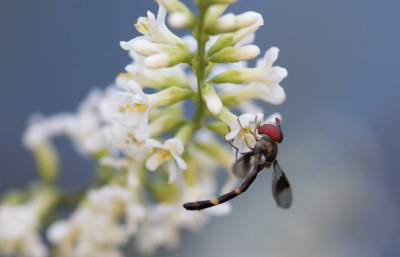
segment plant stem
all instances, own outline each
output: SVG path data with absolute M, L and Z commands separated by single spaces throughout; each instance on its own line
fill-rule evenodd
M 202 98 L 201 87 L 205 81 L 205 70 L 206 66 L 205 53 L 205 48 L 208 37 L 204 31 L 204 20 L 206 11 L 209 6 L 202 4 L 202 1 L 198 1 L 198 5 L 199 13 L 198 22 L 195 33 L 196 38 L 198 47 L 197 52 L 198 63 L 197 64 L 197 70 L 196 72 L 198 84 L 197 83 L 198 89 L 198 98 L 196 104 L 196 111 L 194 119 L 195 129 L 197 129 L 200 127 L 203 120 L 204 108 L 204 102 Z

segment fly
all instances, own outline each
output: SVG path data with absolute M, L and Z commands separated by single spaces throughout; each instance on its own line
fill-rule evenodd
M 283 134 L 280 125 L 280 121 L 277 117 L 274 123 L 267 123 L 260 126 L 255 126 L 260 136 L 259 138 L 254 131 L 253 135 L 256 141 L 254 147 L 250 147 L 251 151 L 243 154 L 233 165 L 233 173 L 240 178 L 246 178 L 240 187 L 217 198 L 212 200 L 206 200 L 186 203 L 182 206 L 188 210 L 200 210 L 214 206 L 228 201 L 245 192 L 257 177 L 258 173 L 265 168 L 269 169 L 272 165 L 273 169 L 272 188 L 272 194 L 275 201 L 278 206 L 286 209 L 290 207 L 292 203 L 292 191 L 288 180 L 276 159 L 278 151 L 278 144 L 282 142 L 283 138 Z M 238 148 L 237 148 L 227 141 L 229 143 L 238 151 Z

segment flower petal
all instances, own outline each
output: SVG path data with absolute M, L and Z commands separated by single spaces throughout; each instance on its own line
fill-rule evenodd
M 151 171 L 155 171 L 162 163 L 163 162 L 159 162 L 158 153 L 155 153 L 149 157 L 146 162 L 146 168 Z
M 270 115 L 266 118 L 265 123 L 275 123 L 275 119 L 277 118 L 281 121 L 282 121 L 282 117 L 281 114 L 276 112 L 277 113 L 274 113 Z
M 171 161 L 168 161 L 169 180 L 168 181 L 169 184 L 175 182 L 176 180 L 177 173 L 177 169 L 174 161 L 173 160 L 169 160 Z
M 172 138 L 165 141 L 165 147 L 171 151 L 171 153 L 175 153 L 179 155 L 181 155 L 182 154 L 184 150 L 184 146 L 182 140 L 178 138 Z
M 151 138 L 149 138 L 145 140 L 146 145 L 151 146 L 149 147 L 157 148 L 166 149 L 166 146 L 165 146 L 156 140 Z
M 178 155 L 174 153 L 172 153 L 172 154 L 178 165 L 180 169 L 185 170 L 187 169 L 187 165 L 183 159 Z
M 277 83 L 281 82 L 288 74 L 287 70 L 285 68 L 277 66 L 275 66 L 270 69 L 267 79 L 265 80 Z
M 265 54 L 264 58 L 265 60 L 265 66 L 267 67 L 271 67 L 273 63 L 277 60 L 279 52 L 279 49 L 276 47 L 271 47 Z
M 225 135 L 225 139 L 227 140 L 231 140 L 236 137 L 237 134 L 239 133 L 240 129 L 235 129 L 229 132 L 229 133 Z

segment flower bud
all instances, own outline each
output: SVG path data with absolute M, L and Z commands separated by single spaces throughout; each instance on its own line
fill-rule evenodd
M 209 55 L 212 55 L 226 47 L 230 47 L 235 45 L 248 36 L 254 32 L 261 26 L 263 25 L 263 19 L 261 15 L 257 13 L 253 12 L 251 12 L 250 16 L 254 16 L 255 22 L 250 25 L 246 27 L 244 27 L 234 32 L 224 34 L 218 38 L 218 39 L 210 48 L 208 52 Z M 247 19 L 249 18 L 245 18 L 245 20 Z
M 176 113 L 177 112 L 171 113 L 169 112 L 164 115 L 159 117 L 153 121 L 150 122 L 148 129 L 149 133 L 151 137 L 155 137 L 160 135 L 166 132 L 171 131 L 178 127 L 183 122 L 182 118 L 182 114 Z
M 214 35 L 224 33 L 237 31 L 238 30 L 249 26 L 257 22 L 260 18 L 258 13 L 250 11 L 236 16 L 232 13 L 226 14 L 217 19 L 210 23 L 206 24 L 206 30 L 208 34 Z
M 144 62 L 146 67 L 154 69 L 161 68 L 170 67 L 180 63 L 190 63 L 193 57 L 193 53 L 192 53 L 188 51 L 176 50 L 171 50 L 173 51 L 165 52 L 161 53 L 152 55 L 146 58 Z
M 193 134 L 194 130 L 193 124 L 190 124 L 190 123 L 181 127 L 175 135 L 175 138 L 179 138 L 185 144 L 187 144 L 190 140 Z
M 186 28 L 190 26 L 192 22 L 191 16 L 183 12 L 175 12 L 171 13 L 168 19 L 169 24 L 173 27 L 177 29 L 181 29 Z
M 194 92 L 188 89 L 186 89 L 178 87 L 171 87 L 166 89 L 165 89 L 154 94 L 148 95 L 149 101 L 153 103 L 155 103 L 153 107 L 168 105 L 171 105 L 178 102 L 191 97 L 194 95 Z
M 246 61 L 252 59 L 256 57 L 260 54 L 260 50 L 258 46 L 254 45 L 246 45 L 248 46 L 234 47 L 227 47 L 216 53 L 210 57 L 210 61 L 214 63 L 222 63 L 220 62 L 228 63 L 232 63 L 242 61 Z
M 173 27 L 179 29 L 188 27 L 192 25 L 195 20 L 195 16 L 194 15 L 186 5 L 181 2 L 177 0 L 158 0 L 159 4 L 160 4 L 170 13 L 169 20 L 169 24 Z
M 34 154 L 38 171 L 42 180 L 48 182 L 54 182 L 58 175 L 59 167 L 59 160 L 57 152 L 54 147 L 51 143 L 47 141 L 43 141 L 35 146 L 33 149 L 33 154 Z
M 228 6 L 228 4 L 220 4 L 216 5 L 211 5 L 207 10 L 204 21 L 205 28 L 211 28 L 213 23 L 214 24 L 215 24 L 217 19 L 222 15 L 227 8 Z
M 241 103 L 253 99 L 259 99 L 272 104 L 280 104 L 285 101 L 286 97 L 284 90 L 278 85 L 270 86 L 266 86 L 258 82 L 256 82 L 244 87 L 237 90 L 228 91 L 221 95 L 221 100 L 225 106 L 236 106 Z
M 132 50 L 141 55 L 145 56 L 149 56 L 153 54 L 156 54 L 164 50 L 164 51 L 169 49 L 165 47 L 164 46 L 163 48 L 161 44 L 158 44 L 152 43 L 147 40 L 141 39 L 134 39 L 132 40 L 127 42 L 121 41 L 120 44 L 121 48 L 125 50 Z
M 221 110 L 222 106 L 222 103 L 217 94 L 214 88 L 209 84 L 203 84 L 205 85 L 201 86 L 202 96 L 203 98 L 206 103 L 208 110 L 215 115 L 219 114 Z

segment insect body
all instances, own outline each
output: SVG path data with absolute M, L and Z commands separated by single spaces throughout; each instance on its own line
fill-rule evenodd
M 251 151 L 243 154 L 233 165 L 233 173 L 240 178 L 247 178 L 240 187 L 235 190 L 218 197 L 217 199 L 185 203 L 183 207 L 188 210 L 200 210 L 214 206 L 225 202 L 245 192 L 255 179 L 260 171 L 266 168 L 273 167 L 272 194 L 278 206 L 282 208 L 289 208 L 292 202 L 292 193 L 290 185 L 284 173 L 276 159 L 278 151 L 278 147 L 277 144 L 282 142 L 283 136 L 280 126 L 280 120 L 276 118 L 276 123 L 270 123 L 262 125 L 258 127 L 258 132 L 261 136 L 259 139 L 254 132 L 253 134 L 256 140 L 255 144 Z

